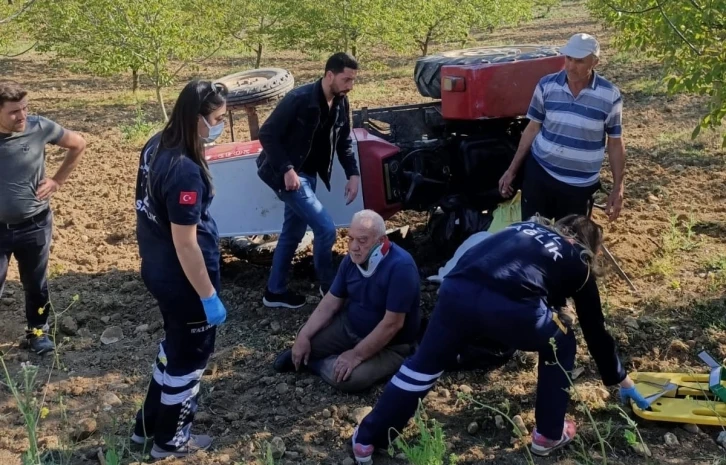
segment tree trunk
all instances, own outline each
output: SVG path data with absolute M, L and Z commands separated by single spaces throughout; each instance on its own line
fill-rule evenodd
M 132 91 L 134 95 L 136 95 L 138 88 L 138 84 L 139 80 L 138 71 L 137 69 L 132 69 Z
M 262 43 L 258 43 L 256 49 L 255 47 L 256 57 L 255 67 L 256 69 L 260 68 L 261 64 L 261 59 L 263 51 L 263 45 Z
M 155 84 L 156 90 L 156 94 L 158 102 L 160 106 L 161 112 L 164 119 L 164 123 L 168 121 L 168 117 L 163 98 L 161 90 L 161 86 L 157 83 Z
M 351 47 L 351 53 L 353 57 L 357 57 L 357 46 L 354 42 L 353 45 Z

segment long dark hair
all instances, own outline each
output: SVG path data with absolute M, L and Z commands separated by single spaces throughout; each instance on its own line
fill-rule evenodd
M 162 131 L 159 148 L 179 148 L 202 169 L 206 181 L 211 187 L 211 174 L 204 155 L 204 148 L 202 139 L 198 133 L 198 115 L 206 118 L 213 112 L 225 104 L 228 91 L 227 87 L 222 84 L 209 81 L 193 80 L 185 85 L 175 103 L 171 116 Z

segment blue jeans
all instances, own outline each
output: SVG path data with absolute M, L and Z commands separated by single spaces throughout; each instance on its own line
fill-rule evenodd
M 300 187 L 297 191 L 283 191 L 278 193 L 278 197 L 284 202 L 284 223 L 274 252 L 271 272 L 268 282 L 268 289 L 273 293 L 284 293 L 287 287 L 287 277 L 292 260 L 299 245 L 309 225 L 314 234 L 313 249 L 314 266 L 318 280 L 323 288 L 327 290 L 331 285 L 335 275 L 332 257 L 332 250 L 336 237 L 336 229 L 331 217 L 315 195 L 317 177 L 313 177 L 299 173 Z
M 41 328 L 46 324 L 48 317 L 48 306 L 49 300 L 47 274 L 52 232 L 52 212 L 48 209 L 46 214 L 17 226 L 7 226 L 0 223 L 0 296 L 2 295 L 11 256 L 14 256 L 18 264 L 19 273 L 25 296 L 26 315 L 28 328 Z M 42 313 L 38 313 L 40 308 L 46 309 Z
M 407 359 L 386 387 L 374 409 L 361 423 L 356 439 L 358 443 L 387 448 L 389 436 L 392 441 L 414 414 L 419 402 L 433 387 L 444 371 L 447 362 L 468 342 L 474 338 L 482 336 L 520 350 L 539 352 L 538 379 L 535 410 L 536 425 L 539 433 L 550 439 L 557 440 L 561 439 L 569 396 L 565 390 L 570 384 L 561 367 L 553 363 L 556 359 L 568 373 L 572 370 L 576 353 L 576 341 L 572 330 L 562 331 L 553 319 L 552 310 L 543 304 L 516 302 L 476 284 L 447 279 L 443 282 L 435 309 L 421 343 L 413 356 Z M 554 338 L 557 356 L 550 343 L 550 338 Z

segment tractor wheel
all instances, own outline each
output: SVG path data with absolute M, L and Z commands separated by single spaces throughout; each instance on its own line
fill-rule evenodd
M 524 45 L 480 47 L 444 52 L 419 58 L 415 64 L 414 77 L 419 92 L 424 96 L 439 99 L 441 95 L 440 72 L 443 65 L 463 65 L 485 63 L 500 63 L 526 60 L 559 55 L 558 48 L 550 46 Z
M 280 98 L 294 87 L 294 77 L 289 71 L 278 68 L 262 68 L 230 74 L 215 81 L 226 85 L 229 90 L 227 101 L 228 108 L 242 107 L 269 103 Z

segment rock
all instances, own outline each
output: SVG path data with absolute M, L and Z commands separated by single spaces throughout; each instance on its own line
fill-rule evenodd
M 206 412 L 198 412 L 195 414 L 194 421 L 195 423 L 204 424 L 208 424 L 212 422 L 212 418 L 210 414 Z
M 349 418 L 351 422 L 354 422 L 354 424 L 360 424 L 365 417 L 372 411 L 372 407 L 367 406 L 365 407 L 356 408 L 351 414 Z
M 299 452 L 291 451 L 287 451 L 283 454 L 286 459 L 295 460 L 299 458 Z
M 217 461 L 222 464 L 227 464 L 231 462 L 231 459 L 229 455 L 227 454 L 222 454 L 217 457 Z
M 639 330 L 639 325 L 637 320 L 633 317 L 628 317 L 626 318 L 625 319 L 625 325 L 630 328 L 634 330 Z
M 74 430 L 73 434 L 73 438 L 77 441 L 82 441 L 90 437 L 97 429 L 97 424 L 95 419 L 91 418 L 85 418 L 78 422 Z
M 71 389 L 71 394 L 75 396 L 79 396 L 83 395 L 84 391 L 82 386 L 76 385 L 74 385 Z
M 289 389 L 289 386 L 285 383 L 281 383 L 277 385 L 276 388 L 277 393 L 282 395 L 283 394 L 287 393 Z
M 648 198 L 649 201 L 654 203 L 659 201 L 660 199 L 656 196 L 652 194 L 650 194 L 649 193 Z
M 111 392 L 106 392 L 101 396 L 102 403 L 106 408 L 106 406 L 110 408 L 120 406 L 122 405 L 122 402 L 115 393 Z
M 157 320 L 157 321 L 152 322 L 149 326 L 149 332 L 153 333 L 157 331 L 163 327 L 163 323 L 162 322 Z
M 270 329 L 272 334 L 276 334 L 280 333 L 281 329 L 281 327 L 280 323 L 276 321 L 272 321 L 270 324 Z
M 63 333 L 69 336 L 75 336 L 78 332 L 78 325 L 76 321 L 71 316 L 66 316 L 61 320 L 60 324 L 60 328 Z
M 644 457 L 651 457 L 651 452 L 647 446 L 647 445 L 641 443 L 630 444 L 631 449 L 636 453 Z
M 2 304 L 5 306 L 11 306 L 15 304 L 16 300 L 14 298 L 8 297 L 2 298 Z
M 477 422 L 471 422 L 467 427 L 467 432 L 472 435 L 477 433 L 479 429 L 479 426 Z
M 224 417 L 225 420 L 229 422 L 232 422 L 237 421 L 240 419 L 240 415 L 238 413 L 234 412 L 228 412 Z
M 684 424 L 683 423 L 682 428 L 686 431 L 693 434 L 698 434 L 700 431 L 698 425 L 692 424 Z
M 82 337 L 83 338 L 91 338 L 92 336 L 92 334 L 88 328 L 80 328 L 78 331 L 78 336 Z
M 585 370 L 584 367 L 578 367 L 572 370 L 571 376 L 572 380 L 575 380 L 583 374 Z
M 327 419 L 332 417 L 330 416 L 332 416 L 330 411 L 327 409 L 323 409 L 322 414 L 323 418 Z
M 110 320 L 110 316 L 105 315 L 101 317 L 100 318 L 101 322 L 105 323 L 103 324 L 108 324 Z
M 61 444 L 59 438 L 56 436 L 46 436 L 38 440 L 38 445 L 46 449 L 51 450 L 58 449 Z
M 473 390 L 470 386 L 466 385 L 460 385 L 459 387 L 459 391 L 465 394 L 469 394 L 473 393 Z
M 135 330 L 135 333 L 146 333 L 149 329 L 149 325 L 147 324 L 142 324 L 138 326 L 137 326 Z
M 610 392 L 606 389 L 602 387 L 597 387 L 596 386 L 595 391 L 598 397 L 604 401 L 607 401 L 610 397 L 611 396 Z
M 278 460 L 284 456 L 286 449 L 284 442 L 280 437 L 274 437 L 270 443 L 271 447 L 272 455 L 274 459 Z
M 331 429 L 335 427 L 335 421 L 333 418 L 329 418 L 325 420 L 322 423 L 324 427 Z
M 355 465 L 355 461 L 353 458 L 349 457 L 347 457 L 347 458 L 343 460 L 341 465 Z
M 442 398 L 449 399 L 451 396 L 451 392 L 447 389 L 441 389 L 439 392 L 439 394 Z
M 726 431 L 721 431 L 718 436 L 716 441 L 719 446 L 726 448 Z
M 345 406 L 341 406 L 338 411 L 337 415 L 339 419 L 343 419 L 348 418 L 348 408 Z
M 667 447 L 674 447 L 679 445 L 679 442 L 675 434 L 669 432 L 664 435 L 664 441 Z
M 398 460 L 403 461 L 407 461 L 408 459 L 408 458 L 404 452 L 398 454 L 394 457 Z
M 127 281 L 120 286 L 121 291 L 127 293 L 129 293 L 133 291 L 137 286 L 137 285 L 136 281 Z
M 512 419 L 513 422 L 519 430 L 522 435 L 525 436 L 529 434 L 528 430 L 521 416 L 519 415 L 515 415 Z
M 696 346 L 696 341 L 694 340 L 688 340 L 687 342 L 686 340 L 686 345 L 687 345 L 689 349 L 693 350 Z
M 506 425 L 505 422 L 505 421 L 501 415 L 496 415 L 495 418 L 495 424 L 498 429 L 504 429 Z
M 102 334 L 100 339 L 103 344 L 107 345 L 115 343 L 121 340 L 124 336 L 123 331 L 119 326 L 113 326 L 106 329 Z

